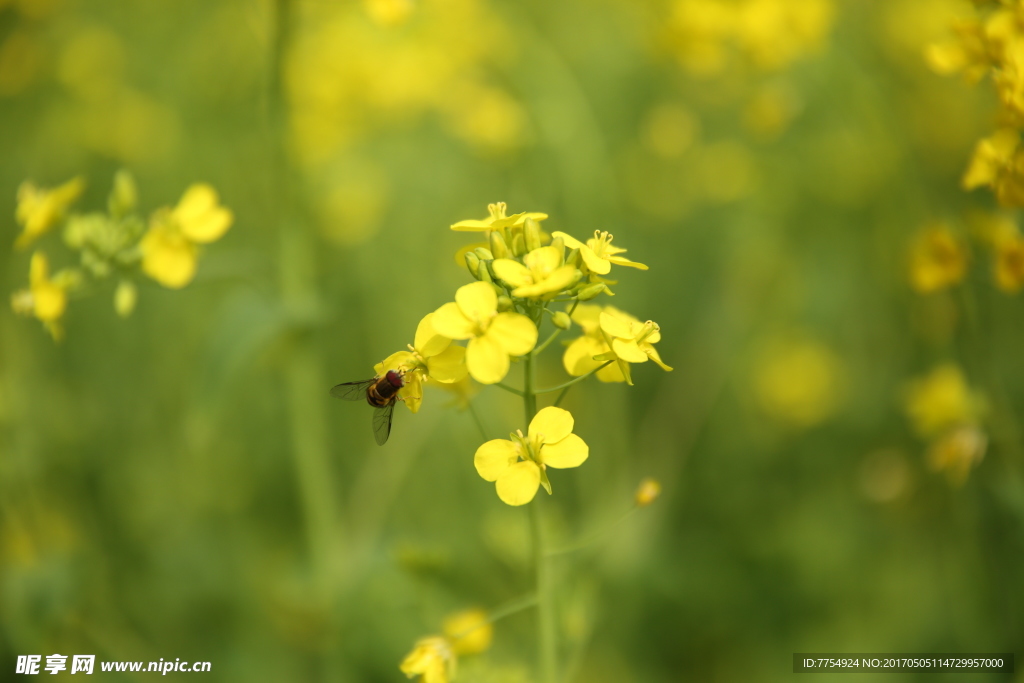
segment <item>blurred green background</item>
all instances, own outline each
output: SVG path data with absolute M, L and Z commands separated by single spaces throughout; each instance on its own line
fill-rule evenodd
M 609 229 L 650 272 L 625 272 L 611 304 L 662 325 L 661 355 L 676 371 L 635 367 L 635 386 L 589 384 L 566 401 L 592 454 L 585 466 L 556 475 L 556 496 L 542 501 L 564 542 L 617 521 L 644 475 L 662 481 L 664 498 L 607 531 L 599 544 L 559 559 L 559 600 L 571 681 L 776 681 L 790 678 L 793 652 L 1013 652 L 1024 639 L 1024 490 L 1016 416 L 1024 403 L 1021 300 L 993 289 L 987 254 L 973 254 L 966 284 L 978 314 L 971 334 L 954 293 L 914 294 L 907 283 L 907 241 L 923 225 L 991 207 L 990 196 L 958 188 L 972 145 L 993 125 L 993 92 L 929 73 L 922 54 L 970 4 L 941 0 L 384 0 L 329 2 L 325 0 L 0 0 L 0 238 L 15 243 L 15 191 L 26 178 L 50 187 L 80 174 L 89 182 L 78 209 L 102 209 L 114 172 L 125 167 L 137 178 L 143 213 L 174 203 L 191 182 L 210 182 L 237 217 L 227 236 L 204 250 L 195 282 L 179 292 L 143 280 L 134 316 L 118 319 L 108 289 L 71 303 L 59 345 L 34 321 L 0 309 L 0 678 L 8 679 L 18 654 L 96 654 L 99 660 L 187 659 L 213 662 L 209 681 L 398 681 L 398 661 L 450 613 L 471 606 L 492 608 L 531 591 L 526 511 L 504 506 L 472 468 L 479 430 L 446 392 L 429 392 L 419 415 L 400 408 L 386 448 L 372 443 L 369 408 L 329 400 L 330 385 L 372 376 L 372 365 L 411 341 L 417 322 L 470 279 L 452 256 L 470 237 L 447 230 L 455 220 L 483 217 L 489 201 L 551 215 L 544 227 L 581 237 Z M 954 362 L 999 406 L 984 459 L 960 486 L 931 470 L 902 406 L 906 383 L 943 362 Z M 463 681 L 532 681 L 535 616 L 528 610 L 499 621 L 490 652 L 459 663 Z M 473 398 L 493 438 L 523 426 L 515 397 L 488 388 Z M 0 262 L 0 279 L 10 292 L 26 284 L 29 253 L 11 248 Z M 39 242 L 57 268 L 71 263 L 56 234 Z M 556 352 L 539 369 L 543 386 L 565 379 Z M 872 680 L 971 680 L 968 676 L 878 674 Z M 1024 680 L 1006 673 L 976 680 Z

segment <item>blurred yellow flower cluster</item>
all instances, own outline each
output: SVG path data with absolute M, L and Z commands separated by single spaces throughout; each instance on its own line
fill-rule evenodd
M 430 636 L 417 641 L 414 648 L 402 661 L 399 668 L 408 678 L 418 677 L 422 683 L 447 683 L 455 679 L 457 668 L 457 657 L 476 654 L 486 651 L 490 647 L 493 637 L 493 626 L 485 611 L 478 609 L 470 609 L 452 615 L 445 620 L 443 626 L 443 635 Z
M 50 278 L 49 260 L 43 251 L 36 251 L 31 258 L 28 288 L 12 294 L 12 307 L 16 312 L 39 319 L 56 340 L 63 335 L 62 321 L 71 292 L 87 293 L 102 281 L 117 278 L 113 296 L 114 308 L 121 317 L 130 316 L 137 301 L 136 276 L 140 271 L 168 288 L 182 288 L 194 278 L 198 259 L 198 246 L 221 238 L 233 221 L 232 212 L 219 205 L 216 193 L 208 184 L 192 185 L 175 207 L 158 209 L 151 217 L 148 229 L 136 211 L 137 189 L 133 177 L 125 171 L 117 172 L 107 203 L 107 212 L 71 213 L 70 208 L 83 192 L 85 185 L 80 177 L 51 189 L 41 188 L 28 181 L 19 188 L 15 217 L 23 230 L 14 243 L 17 248 L 26 248 L 63 223 L 63 243 L 77 255 L 78 265 L 62 269 Z
M 956 364 L 946 363 L 935 368 L 929 374 L 913 381 L 907 389 L 905 400 L 906 413 L 918 435 L 929 441 L 928 458 L 930 466 L 937 471 L 944 471 L 953 483 L 963 483 L 970 471 L 983 458 L 987 445 L 987 437 L 980 424 L 986 410 L 986 399 L 970 387 L 961 369 Z
M 932 69 L 941 74 L 962 74 L 969 82 L 976 82 L 990 74 L 1000 102 L 999 127 L 992 135 L 979 141 L 963 178 L 964 188 L 968 190 L 983 186 L 989 186 L 1002 206 L 1024 207 L 1024 151 L 1020 146 L 1019 130 L 1024 126 L 1024 3 L 1019 0 L 994 0 L 990 2 L 976 2 L 977 12 L 975 17 L 959 21 L 952 26 L 954 37 L 947 42 L 930 45 L 924 54 Z
M 770 71 L 784 68 L 820 47 L 831 28 L 835 10 L 831 0 L 674 0 L 671 5 L 668 29 L 672 47 L 681 65 L 694 76 L 716 76 L 729 66 L 731 48 L 738 50 L 745 62 L 759 70 Z

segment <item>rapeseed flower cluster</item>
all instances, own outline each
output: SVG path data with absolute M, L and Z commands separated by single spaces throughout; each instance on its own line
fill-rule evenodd
M 115 175 L 105 212 L 75 213 L 70 210 L 85 189 L 84 179 L 76 178 L 54 188 L 41 188 L 30 182 L 24 182 L 18 191 L 15 218 L 22 230 L 15 242 L 15 248 L 26 249 L 61 225 L 64 245 L 77 255 L 77 264 L 57 271 L 51 276 L 50 262 L 44 250 L 36 250 L 31 257 L 28 287 L 12 294 L 12 307 L 17 313 L 37 318 L 56 340 L 63 336 L 63 320 L 71 295 L 85 295 L 97 289 L 101 283 L 116 279 L 113 294 L 114 309 L 122 318 L 131 315 L 138 298 L 136 278 L 143 273 L 166 287 L 176 289 L 186 286 L 195 275 L 201 245 L 220 239 L 233 223 L 233 212 L 220 205 L 215 189 L 205 184 L 196 184 L 188 188 L 176 206 L 157 209 L 147 224 L 137 211 L 137 188 L 132 175 L 122 170 Z
M 590 457 L 590 445 L 575 432 L 576 418 L 558 404 L 573 385 L 595 374 L 600 381 L 633 383 L 632 365 L 651 362 L 670 372 L 655 346 L 661 339 L 661 328 L 651 320 L 643 321 L 619 309 L 590 302 L 602 295 L 611 296 L 615 269 L 647 270 L 648 266 L 625 257 L 626 251 L 608 231 L 598 230 L 583 241 L 563 231 L 546 231 L 542 226 L 549 216 L 541 212 L 509 213 L 505 203 L 493 203 L 484 217 L 458 221 L 450 226 L 453 231 L 475 234 L 477 241 L 458 251 L 456 258 L 474 280 L 456 289 L 452 300 L 427 313 L 418 324 L 413 343 L 374 366 L 375 381 L 366 384 L 370 403 L 380 408 L 393 394 L 415 414 L 422 406 L 425 385 L 446 388 L 472 411 L 473 384 L 495 386 L 523 398 L 527 425 L 510 433 L 508 438 L 487 439 L 476 450 L 472 462 L 481 478 L 494 484 L 498 498 L 510 507 L 531 504 L 540 489 L 553 494 L 550 470 L 578 468 Z M 420 676 L 425 683 L 446 683 L 455 677 L 457 655 L 484 648 L 476 641 L 490 641 L 490 631 L 471 638 L 452 634 L 471 631 L 468 616 L 459 627 L 446 624 L 445 635 L 422 638 L 399 666 L 409 677 Z M 566 345 L 561 361 L 570 379 L 556 387 L 536 387 L 535 360 L 556 338 L 578 325 L 581 335 Z M 661 488 L 651 479 L 636 494 L 636 507 L 647 506 L 657 498 Z M 505 383 L 514 365 L 523 368 L 521 389 Z M 538 397 L 560 391 L 553 404 L 538 409 Z M 482 434 L 486 429 L 476 416 Z

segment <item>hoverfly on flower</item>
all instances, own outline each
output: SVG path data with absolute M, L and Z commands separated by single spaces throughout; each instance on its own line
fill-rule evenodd
M 354 401 L 364 399 L 375 408 L 372 423 L 376 444 L 383 446 L 389 438 L 395 404 L 399 400 L 398 391 L 405 386 L 404 374 L 402 370 L 389 370 L 384 375 L 361 381 L 338 384 L 330 390 L 330 394 L 338 399 Z

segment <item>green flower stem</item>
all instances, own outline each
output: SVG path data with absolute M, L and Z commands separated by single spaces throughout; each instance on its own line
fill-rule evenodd
M 521 391 L 500 382 L 499 382 L 492 385 L 514 394 L 521 397 L 524 397 L 524 393 Z
M 538 619 L 537 638 L 539 679 L 543 683 L 557 683 L 557 632 L 550 569 L 546 556 L 543 525 L 539 508 L 540 500 L 535 498 L 529 505 L 533 562 L 535 571 L 536 595 L 538 606 Z M 534 390 L 534 351 L 524 357 L 524 386 L 523 397 L 527 426 L 536 414 L 536 394 Z
M 639 505 L 633 505 L 627 512 L 606 526 L 597 530 L 589 535 L 576 542 L 564 547 L 548 551 L 547 558 L 570 553 L 587 548 L 592 545 L 613 529 L 617 527 L 632 516 L 639 509 Z
M 507 617 L 536 606 L 538 602 L 536 595 L 531 593 L 512 600 L 496 608 L 488 613 L 485 621 L 453 636 L 452 640 L 458 640 L 468 635 L 481 626 L 485 624 L 492 624 Z
M 327 597 L 334 591 L 336 558 L 341 556 L 338 505 L 330 465 L 325 408 L 322 385 L 324 374 L 319 355 L 308 335 L 303 334 L 283 363 L 286 409 L 298 486 L 303 509 L 312 570 L 318 590 Z M 286 116 L 283 78 L 294 10 L 291 0 L 276 0 L 270 60 L 268 103 L 270 148 L 273 161 L 270 165 L 272 194 L 271 223 L 280 226 L 278 272 L 282 304 L 293 321 L 308 321 L 311 317 L 308 312 L 316 309 L 316 251 L 308 231 L 296 224 L 290 185 L 291 172 L 286 149 Z
M 608 361 L 586 373 L 567 382 L 557 386 L 549 388 L 537 390 L 535 394 L 542 394 L 549 393 L 561 390 L 566 390 L 575 384 L 583 380 L 612 363 L 615 359 Z M 560 401 L 562 397 L 560 395 L 559 400 Z
M 563 330 L 557 328 L 542 344 L 534 349 L 532 353 L 534 356 L 542 352 L 560 335 Z
M 475 407 L 474 402 L 470 401 L 468 404 L 468 409 L 484 441 L 490 440 L 481 418 Z

